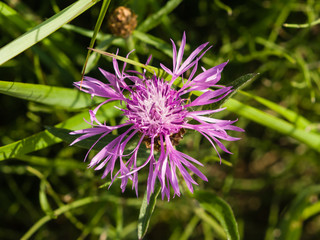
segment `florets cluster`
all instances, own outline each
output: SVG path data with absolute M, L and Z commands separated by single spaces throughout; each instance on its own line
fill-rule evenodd
M 131 122 L 137 130 L 151 138 L 161 135 L 169 135 L 177 132 L 182 128 L 182 124 L 185 123 L 186 119 L 187 110 L 184 109 L 183 99 L 181 99 L 177 91 L 171 88 L 169 84 L 153 75 L 154 78 L 146 80 L 141 84 L 136 85 L 134 90 L 130 95 L 124 113 L 127 117 L 129 122 Z

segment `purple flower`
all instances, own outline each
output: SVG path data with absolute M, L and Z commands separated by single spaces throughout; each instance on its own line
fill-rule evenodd
M 224 109 L 203 110 L 195 111 L 190 107 L 202 106 L 219 101 L 225 97 L 232 91 L 231 87 L 217 85 L 226 62 L 207 70 L 203 68 L 201 73 L 196 75 L 199 60 L 208 49 L 204 50 L 208 43 L 203 44 L 193 51 L 183 63 L 183 54 L 186 41 L 186 37 L 184 33 L 178 54 L 173 40 L 173 70 L 161 65 L 163 69 L 172 76 L 171 81 L 167 82 L 155 75 L 147 77 L 145 72 L 125 71 L 126 62 L 120 72 L 117 60 L 113 59 L 115 74 L 99 69 L 109 83 L 105 83 L 90 77 L 85 77 L 83 82 L 76 82 L 75 85 L 81 90 L 92 95 L 107 98 L 104 102 L 97 106 L 94 110 L 90 110 L 91 128 L 71 132 L 71 134 L 83 134 L 70 145 L 96 135 L 101 135 L 94 145 L 89 149 L 88 154 L 98 141 L 116 129 L 124 128 L 123 132 L 99 151 L 91 160 L 89 166 L 98 170 L 104 168 L 103 179 L 110 173 L 111 177 L 111 184 L 117 178 L 121 178 L 121 188 L 124 192 L 129 179 L 133 182 L 132 187 L 138 195 L 138 172 L 148 166 L 149 170 L 147 182 L 147 191 L 148 199 L 154 191 L 155 182 L 158 178 L 161 185 L 162 198 L 170 199 L 170 190 L 172 186 L 175 195 L 181 196 L 177 174 L 181 174 L 189 190 L 193 193 L 193 184 L 197 185 L 190 172 L 207 181 L 206 176 L 199 171 L 195 165 L 204 166 L 199 161 L 175 149 L 175 147 L 183 137 L 185 130 L 195 130 L 199 132 L 209 141 L 220 157 L 217 146 L 225 152 L 230 153 L 219 140 L 233 141 L 239 139 L 228 135 L 227 130 L 244 131 L 240 128 L 232 125 L 235 121 L 217 119 L 207 116 Z M 119 100 L 124 108 L 119 108 L 127 119 L 125 123 L 115 126 L 108 126 L 99 122 L 96 116 L 98 110 L 104 103 Z M 150 151 L 144 162 L 139 164 L 137 160 L 139 149 L 144 143 Z M 127 145 L 137 135 L 138 140 L 133 150 L 129 154 L 124 153 Z M 175 89 L 172 85 L 179 76 L 184 81 L 183 86 L 179 89 Z M 186 97 L 193 91 L 199 91 L 204 92 L 192 101 Z M 188 69 L 192 69 L 188 79 L 183 79 L 183 75 Z M 113 173 L 116 163 L 119 170 Z

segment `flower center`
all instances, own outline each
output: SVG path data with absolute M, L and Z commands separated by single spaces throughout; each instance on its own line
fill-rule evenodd
M 179 96 L 176 90 L 170 88 L 169 84 L 155 77 L 147 80 L 142 84 L 136 85 L 136 89 L 131 94 L 127 102 L 127 109 L 123 111 L 128 118 L 128 121 L 134 125 L 136 129 L 150 137 L 155 137 L 161 134 L 166 135 L 170 135 L 178 132 L 183 127 L 181 126 L 185 121 L 185 117 L 187 112 L 182 104 L 183 100 Z

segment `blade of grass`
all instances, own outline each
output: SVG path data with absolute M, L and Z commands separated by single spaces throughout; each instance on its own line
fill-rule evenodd
M 320 201 L 317 202 L 307 207 L 303 210 L 302 215 L 303 220 L 305 220 L 320 213 Z
M 63 69 L 66 73 L 71 75 L 71 79 L 77 79 L 81 76 L 79 72 L 76 68 L 73 63 L 74 63 L 64 51 L 60 49 L 62 47 L 58 44 L 64 44 L 65 39 L 61 41 L 61 39 L 64 39 L 64 35 L 60 32 L 55 34 L 50 38 L 43 39 L 41 46 L 34 46 L 31 49 L 34 54 L 34 56 L 40 58 L 41 62 L 47 64 L 50 68 L 56 65 Z M 17 33 L 11 29 L 19 29 L 18 33 L 27 31 L 39 22 L 35 20 L 31 21 L 26 21 L 24 16 L 20 13 L 24 13 L 22 9 L 18 12 L 6 5 L 4 5 L 4 8 L 1 12 L 3 18 L 0 18 L 0 24 L 10 25 L 11 26 L 4 29 L 13 37 L 16 37 Z M 47 63 L 48 59 L 43 57 L 48 53 L 53 57 L 51 65 Z
M 15 82 L 4 81 L 0 81 L 0 93 L 26 100 L 57 107 L 66 109 L 71 110 L 75 110 L 87 107 L 92 106 L 103 101 L 103 99 L 98 97 L 93 98 L 88 94 L 78 91 L 78 90 L 66 88 L 49 86 L 37 84 L 31 84 Z
M 57 14 L 56 14 L 42 23 L 38 25 L 21 36 L 0 49 L 0 65 L 1 65 L 14 57 L 32 46 L 54 32 L 58 29 L 65 24 L 69 22 L 88 9 L 100 0 L 80 0 L 69 6 Z M 2 7 L 4 3 L 0 3 L 0 8 Z

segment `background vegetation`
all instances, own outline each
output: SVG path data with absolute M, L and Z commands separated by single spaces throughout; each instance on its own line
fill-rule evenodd
M 107 12 L 96 40 L 95 48 L 114 53 L 118 47 L 122 56 L 132 49 L 137 49 L 131 58 L 144 63 L 149 54 L 153 55 L 152 66 L 159 67 L 159 62 L 171 65 L 171 49 L 170 38 L 177 42 L 185 30 L 187 34 L 187 49 L 188 53 L 207 40 L 214 46 L 203 58 L 202 65 L 208 68 L 229 59 L 228 64 L 223 73 L 222 81 L 226 84 L 243 75 L 250 73 L 261 73 L 251 82 L 224 104 L 228 109 L 218 116 L 227 119 L 239 119 L 237 125 L 245 129 L 240 141 L 226 144 L 234 154 L 230 156 L 222 155 L 226 162 L 220 165 L 215 152 L 204 139 L 192 132 L 187 133 L 179 148 L 206 164 L 202 170 L 209 179 L 208 183 L 200 182 L 196 197 L 185 192 L 183 196 L 175 198 L 168 202 L 158 199 L 145 239 L 226 239 L 229 235 L 238 240 L 237 234 L 232 234 L 232 214 L 225 216 L 216 215 L 231 206 L 237 223 L 240 238 L 248 240 L 294 239 L 317 240 L 320 235 L 320 165 L 319 100 L 320 78 L 320 29 L 319 20 L 320 2 L 315 0 L 288 0 L 284 1 L 270 0 L 227 1 L 215 0 L 174 0 L 166 1 L 152 0 L 144 1 L 133 0 L 120 2 L 137 13 L 138 26 L 131 36 L 126 39 L 112 35 L 107 27 L 107 20 L 113 10 L 120 5 L 119 1 L 104 2 Z M 109 190 L 104 186 L 107 180 L 100 180 L 101 173 L 86 168 L 87 164 L 82 161 L 87 150 L 70 146 L 52 134 L 45 127 L 57 125 L 66 129 L 78 129 L 86 127 L 83 121 L 89 106 L 94 106 L 95 102 L 81 95 L 76 102 L 70 102 L 72 83 L 81 79 L 81 74 L 103 2 L 79 0 L 67 15 L 57 14 L 75 2 L 70 0 L 33 1 L 6 0 L 0 3 L 0 81 L 1 121 L 0 130 L 0 180 L 1 184 L 0 201 L 0 239 L 32 238 L 40 239 L 136 239 L 139 211 L 144 193 L 146 174 L 141 176 L 138 199 L 130 188 L 122 195 L 117 181 Z M 112 71 L 111 59 L 94 53 L 90 56 L 85 74 L 102 79 L 98 72 L 97 67 Z M 103 116 L 108 123 L 114 124 L 121 118 L 111 105 Z M 36 95 L 45 86 L 62 88 L 51 88 L 47 95 Z M 229 233 L 223 223 L 230 216 Z M 19 42 L 17 38 L 29 30 L 28 34 Z M 12 82 L 38 85 L 12 85 Z M 201 195 L 202 191 L 213 195 Z M 38 26 L 47 19 L 47 24 Z

